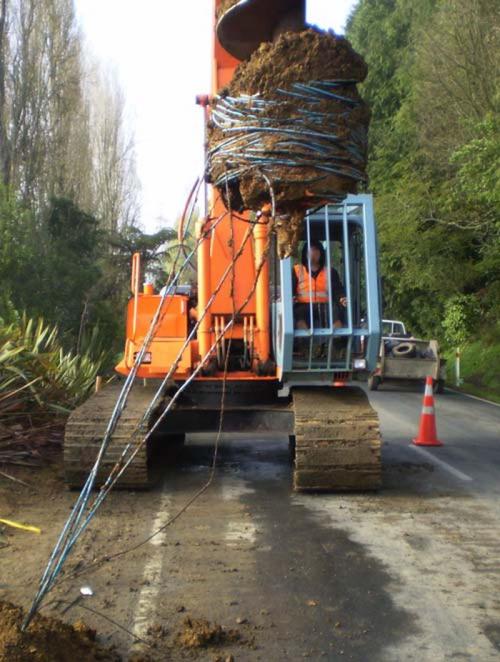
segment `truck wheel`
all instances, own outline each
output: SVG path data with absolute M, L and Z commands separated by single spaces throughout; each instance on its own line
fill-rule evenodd
M 375 375 L 370 375 L 368 379 L 368 387 L 370 391 L 377 391 L 381 382 L 381 380 L 379 376 Z

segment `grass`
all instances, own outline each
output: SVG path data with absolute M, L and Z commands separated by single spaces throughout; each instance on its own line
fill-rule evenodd
M 495 335 L 483 337 L 462 347 L 461 364 L 461 376 L 464 382 L 459 390 L 500 403 L 500 338 Z M 451 350 L 446 353 L 448 368 L 448 384 L 453 387 L 455 375 L 454 369 L 455 363 L 455 352 Z

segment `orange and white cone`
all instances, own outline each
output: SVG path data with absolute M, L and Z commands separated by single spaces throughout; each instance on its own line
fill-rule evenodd
M 422 446 L 443 446 L 442 442 L 438 440 L 437 436 L 433 389 L 433 378 L 429 376 L 426 379 L 425 391 L 418 435 L 412 440 L 415 445 Z

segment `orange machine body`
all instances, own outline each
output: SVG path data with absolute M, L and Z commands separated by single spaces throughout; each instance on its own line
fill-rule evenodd
M 173 378 L 184 380 L 211 349 L 235 310 L 239 312 L 237 320 L 219 344 L 227 343 L 229 337 L 251 343 L 251 351 L 254 361 L 248 370 L 230 371 L 228 379 L 274 379 L 273 375 L 258 377 L 254 366 L 267 362 L 270 355 L 270 326 L 269 267 L 266 260 L 255 285 L 256 275 L 268 242 L 268 225 L 264 223 L 255 224 L 252 237 L 241 248 L 250 227 L 251 213 L 233 215 L 229 213 L 216 191 L 210 187 L 208 193 L 209 217 L 203 218 L 197 224 L 196 239 L 202 238 L 197 253 L 198 287 L 197 317 L 201 320 L 196 339 L 188 342 Z M 162 377 L 167 373 L 186 340 L 189 330 L 188 298 L 178 295 L 166 297 L 159 324 L 138 373 L 139 377 Z M 151 286 L 145 286 L 146 293 L 140 292 L 140 265 L 138 255 L 133 262 L 131 290 L 134 296 L 129 302 L 127 312 L 125 355 L 116 370 L 126 375 L 132 367 L 160 301 L 160 294 L 151 294 Z M 231 80 L 239 61 L 222 48 L 214 29 L 212 89 L 214 94 Z M 232 261 L 234 255 L 241 252 L 234 265 L 234 273 L 229 273 L 222 286 L 218 287 L 222 276 Z M 223 375 L 220 364 L 210 375 L 210 379 L 218 379 Z M 206 113 L 210 113 L 207 102 L 202 103 Z M 215 0 L 216 11 L 222 0 Z M 217 293 L 209 305 L 215 289 Z M 217 356 L 217 349 L 212 353 Z

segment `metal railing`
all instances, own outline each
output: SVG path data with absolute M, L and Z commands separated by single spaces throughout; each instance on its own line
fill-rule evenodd
M 369 195 L 347 196 L 343 203 L 327 205 L 319 210 L 306 216 L 304 238 L 307 249 L 307 271 L 311 273 L 310 247 L 312 242 L 320 241 L 324 249 L 328 300 L 323 303 L 315 303 L 312 288 L 312 279 L 309 279 L 309 302 L 303 305 L 308 306 L 308 328 L 297 328 L 292 275 L 293 261 L 289 258 L 280 262 L 280 295 L 273 312 L 275 327 L 275 352 L 282 375 L 293 374 L 294 381 L 300 375 L 325 375 L 340 371 L 353 371 L 353 356 L 366 358 L 367 368 L 375 365 L 380 339 L 379 283 L 377 261 L 377 248 L 372 199 Z M 332 290 L 332 267 L 341 271 L 347 302 L 342 314 L 338 315 L 340 293 Z M 332 246 L 335 241 L 340 248 L 342 271 L 332 258 Z M 361 251 L 351 251 L 355 234 L 363 247 Z

